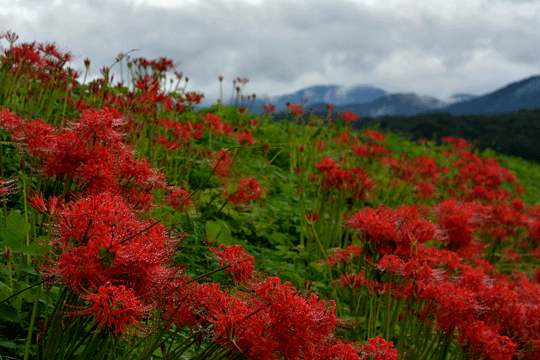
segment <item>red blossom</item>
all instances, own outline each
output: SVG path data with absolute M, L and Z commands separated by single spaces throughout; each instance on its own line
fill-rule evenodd
M 290 104 L 289 108 L 293 115 L 294 116 L 301 116 L 305 113 L 304 112 L 300 106 L 296 104 Z
M 430 240 L 435 236 L 435 226 L 420 216 L 417 206 L 412 206 L 402 205 L 396 210 L 383 206 L 376 210 L 371 208 L 367 208 L 359 211 L 355 214 L 353 219 L 349 220 L 349 225 L 353 228 L 359 230 L 361 239 L 365 241 L 370 250 L 380 254 L 380 255 L 393 254 L 405 257 L 410 257 L 414 251 L 417 244 L 421 244 Z
M 253 277 L 254 265 L 254 257 L 246 254 L 244 248 L 239 245 L 227 246 L 223 244 L 217 249 L 210 247 L 210 251 L 219 259 L 219 265 L 226 266 L 230 266 L 225 270 L 235 282 L 248 282 Z
M 266 113 L 269 113 L 274 111 L 276 107 L 276 106 L 270 103 L 268 106 L 264 105 L 263 106 L 264 109 Z
M 388 342 L 380 336 L 374 338 L 368 339 L 368 344 L 363 345 L 360 350 L 363 355 L 368 357 L 372 360 L 397 360 L 398 356 L 397 349 L 393 347 L 393 342 Z
M 91 293 L 81 296 L 90 304 L 88 308 L 83 310 L 74 312 L 79 315 L 90 315 L 95 316 L 95 320 L 98 324 L 97 330 L 99 331 L 105 328 L 110 332 L 114 332 L 117 337 L 126 336 L 134 330 L 144 328 L 139 320 L 149 315 L 149 310 L 153 307 L 149 305 L 143 305 L 140 300 L 136 297 L 131 289 L 126 289 L 124 285 L 116 286 L 106 283 L 98 288 L 97 293 Z
M 240 180 L 237 191 L 231 194 L 226 191 L 225 196 L 227 200 L 235 204 L 246 204 L 253 200 L 261 197 L 262 193 L 259 187 L 259 183 L 254 179 L 250 177 L 251 178 L 245 178 Z
M 359 116 L 356 114 L 350 111 L 346 111 L 348 112 L 342 112 L 340 115 L 344 121 L 346 125 L 348 125 L 352 122 L 353 122 L 357 120 Z
M 253 145 L 254 141 L 252 133 L 251 133 L 244 129 L 241 133 L 237 135 L 237 138 L 240 144 L 241 145 L 245 145 L 249 146 Z
M 183 210 L 185 206 L 189 206 L 193 203 L 191 199 L 189 199 L 190 194 L 185 190 L 183 189 L 175 189 L 173 190 L 172 190 L 169 196 L 169 202 L 173 207 L 179 211 Z M 182 204 L 181 208 L 179 206 Z

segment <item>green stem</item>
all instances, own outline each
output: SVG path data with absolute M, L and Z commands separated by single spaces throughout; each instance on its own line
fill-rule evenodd
M 36 298 L 35 300 L 30 323 L 29 328 L 26 344 L 24 358 L 24 360 L 28 360 L 29 351 L 31 342 L 34 325 L 36 317 L 39 300 L 39 298 L 41 290 L 41 286 L 39 286 L 37 290 Z
M 28 190 L 27 192 L 25 178 L 24 174 L 21 174 L 21 178 L 23 183 L 23 196 L 24 208 L 25 212 L 24 217 L 27 224 L 28 222 L 28 207 L 27 196 Z M 30 244 L 30 233 L 29 231 L 26 235 L 26 246 L 27 248 Z M 31 264 L 31 258 L 29 254 L 27 254 L 27 264 Z
M 391 281 L 389 281 L 388 295 L 388 299 L 386 317 L 386 325 L 385 338 L 388 342 L 390 334 L 391 314 L 392 301 L 391 292 Z

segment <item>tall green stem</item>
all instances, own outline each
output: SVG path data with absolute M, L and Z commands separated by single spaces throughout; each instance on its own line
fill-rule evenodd
M 30 323 L 25 349 L 24 360 L 28 360 L 30 345 L 31 342 L 34 325 L 37 313 L 37 311 L 41 289 L 41 285 L 39 285 L 37 291 L 36 298 L 35 300 Z

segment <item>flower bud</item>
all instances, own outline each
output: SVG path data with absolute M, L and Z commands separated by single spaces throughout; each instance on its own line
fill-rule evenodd
M 8 246 L 7 246 L 4 253 L 5 257 L 7 261 L 10 261 L 11 257 L 12 259 L 13 254 L 11 248 Z

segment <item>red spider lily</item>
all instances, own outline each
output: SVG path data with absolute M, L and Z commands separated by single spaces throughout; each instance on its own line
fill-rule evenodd
M 231 154 L 229 152 L 225 153 L 224 149 L 220 149 L 220 150 L 216 152 L 214 156 L 213 156 L 216 160 L 210 165 L 212 169 L 216 168 L 215 169 L 216 174 L 223 178 L 229 176 L 229 166 L 232 162 Z
M 225 126 L 220 117 L 211 113 L 207 113 L 209 114 L 206 114 L 204 118 L 203 118 L 199 115 L 202 119 L 208 123 L 212 129 L 213 133 L 218 134 L 224 134 Z
M 435 187 L 432 183 L 428 182 L 420 182 L 415 185 L 416 195 L 419 198 L 429 198 L 433 196 L 434 195 Z
M 43 199 L 43 195 L 41 192 L 39 195 L 33 191 L 30 191 L 28 195 L 28 201 L 30 205 L 41 213 L 46 213 L 48 210 L 47 205 L 46 205 L 44 200 Z
M 293 115 L 294 116 L 301 116 L 305 113 L 304 112 L 300 106 L 296 104 L 290 104 L 289 108 Z
M 132 212 L 132 208 L 119 197 L 107 192 L 89 196 L 77 202 L 69 202 L 56 214 L 52 234 L 57 235 L 47 243 L 55 246 L 58 256 L 46 256 L 39 264 L 44 274 L 55 277 L 75 292 L 80 292 L 82 288 L 91 291 L 108 282 L 124 286 L 134 291 L 135 295 L 144 299 L 149 299 L 158 296 L 159 292 L 178 276 L 179 269 L 170 265 L 169 261 L 180 239 L 171 237 L 166 233 L 164 227 L 159 224 L 149 227 L 150 220 L 139 222 Z
M 228 266 L 228 268 L 224 271 L 229 274 L 232 280 L 236 282 L 248 282 L 253 277 L 254 265 L 254 257 L 246 254 L 244 248 L 239 245 L 227 246 L 223 244 L 217 249 L 210 247 L 210 251 L 219 259 L 219 265 Z
M 370 280 L 366 279 L 362 271 L 361 273 L 353 274 L 342 274 L 340 277 L 339 281 L 335 281 L 334 285 L 336 285 L 340 286 L 344 288 L 356 288 L 362 286 L 370 288 L 369 287 Z
M 428 282 L 441 281 L 443 278 L 441 270 L 431 268 L 427 262 L 421 259 L 414 257 L 406 261 L 394 255 L 385 255 L 379 262 L 377 266 L 378 269 L 388 271 L 394 274 L 400 275 L 409 280 Z
M 355 199 L 361 199 L 366 197 L 368 192 L 374 188 L 373 182 L 368 178 L 364 169 L 358 168 L 350 170 L 344 169 L 340 169 L 336 163 L 336 161 L 330 158 L 324 158 L 321 162 L 315 164 L 320 172 L 324 175 L 323 179 L 325 188 L 330 189 L 342 190 L 351 193 Z
M 389 254 L 393 254 L 405 257 L 410 257 L 415 249 L 416 245 L 426 242 L 432 239 L 435 234 L 435 226 L 421 217 L 416 206 L 401 205 L 397 210 L 384 206 L 376 210 L 371 208 L 367 208 L 359 211 L 355 214 L 353 219 L 349 220 L 349 224 L 352 228 L 360 230 L 360 237 L 365 240 L 370 249 L 382 255 Z
M 307 213 L 303 215 L 308 223 L 312 223 L 320 220 L 319 218 L 319 214 L 317 213 Z
M 368 356 L 372 360 L 397 360 L 398 356 L 397 349 L 393 348 L 393 343 L 385 341 L 381 336 L 377 336 L 368 340 L 368 344 L 363 345 L 360 350 L 363 356 Z
M 13 255 L 13 252 L 9 246 L 6 246 L 5 250 L 4 251 L 4 255 L 7 262 L 9 263 Z
M 147 316 L 152 305 L 143 305 L 140 300 L 136 297 L 131 289 L 126 289 L 124 285 L 116 286 L 106 283 L 98 288 L 97 293 L 89 293 L 81 297 L 91 304 L 87 309 L 76 311 L 75 314 L 80 315 L 85 315 L 89 314 L 95 316 L 95 322 L 98 322 L 97 332 L 105 328 L 110 332 L 114 332 L 117 337 L 125 336 L 137 328 L 142 329 L 143 327 L 139 320 Z
M 486 220 L 486 208 L 478 202 L 473 202 L 459 203 L 451 197 L 435 207 L 435 211 L 439 217 L 437 227 L 445 232 L 444 240 L 448 249 L 455 250 L 470 244 L 473 238 L 472 235 L 475 230 L 478 229 L 481 223 Z
M 169 196 L 169 202 L 173 207 L 179 211 L 183 210 L 185 206 L 189 206 L 193 203 L 191 199 L 188 199 L 190 195 L 189 194 L 186 190 L 182 189 L 176 189 L 172 190 Z M 183 203 L 184 203 L 179 209 L 178 207 Z
M 244 129 L 243 132 L 237 135 L 237 138 L 240 144 L 241 145 L 245 145 L 249 146 L 253 145 L 254 141 L 252 133 L 246 132 L 248 131 Z
M 276 106 L 270 103 L 268 106 L 264 105 L 263 104 L 263 108 L 267 114 L 268 113 L 273 112 L 276 108 Z
M 291 359 L 304 358 L 308 354 L 313 354 L 314 350 L 322 348 L 326 340 L 332 337 L 336 325 L 339 321 L 334 314 L 334 303 L 321 300 L 314 294 L 300 294 L 288 283 L 282 283 L 276 276 L 257 283 L 252 283 L 253 293 L 244 295 L 245 299 L 235 298 L 227 308 L 216 308 L 208 307 L 205 317 L 214 327 L 214 340 L 221 345 L 228 344 L 248 358 L 267 360 L 278 358 Z
M 335 266 L 340 263 L 346 263 L 352 261 L 354 257 L 359 257 L 362 253 L 362 249 L 360 245 L 351 245 L 344 249 L 336 249 L 333 254 L 329 255 L 327 259 L 324 263 L 331 266 Z
M 366 136 L 373 139 L 373 140 L 380 141 L 385 141 L 386 139 L 386 138 L 383 134 L 378 131 L 372 130 L 366 130 L 365 132 L 365 136 Z
M 240 180 L 237 191 L 229 195 L 228 191 L 225 192 L 225 196 L 227 200 L 235 204 L 246 204 L 253 200 L 261 197 L 262 193 L 259 187 L 259 183 L 254 179 L 250 177 L 251 178 L 245 178 Z
M 190 104 L 194 103 L 195 104 L 200 104 L 202 96 L 203 97 L 205 97 L 201 94 L 198 94 L 194 92 L 190 93 L 186 93 L 185 95 L 186 99 Z
M 359 116 L 356 114 L 350 111 L 348 111 L 340 114 L 346 125 L 348 125 L 352 122 L 356 121 L 357 120 Z
M 316 165 L 319 172 L 327 172 L 338 167 L 335 160 L 330 158 L 325 158 L 319 163 L 314 164 Z
M 343 144 L 354 141 L 355 139 L 350 136 L 349 133 L 345 132 L 338 134 L 334 137 L 335 141 L 340 143 Z
M 387 149 L 382 145 L 373 143 L 369 143 L 367 144 L 357 144 L 351 146 L 351 150 L 358 155 L 362 157 L 380 158 L 381 157 L 390 155 L 391 151 Z
M 10 132 L 17 134 L 21 134 L 24 128 L 25 120 L 10 111 L 10 109 L 5 108 L 2 106 L 0 106 L 1 111 L 0 112 L 0 124 L 2 128 Z
M 0 201 L 7 201 L 10 195 L 17 193 L 19 190 L 17 186 L 18 178 L 13 178 L 9 179 L 6 179 L 0 180 Z
M 117 110 L 106 107 L 100 110 L 94 109 L 90 109 L 83 111 L 77 122 L 69 122 L 71 129 L 80 135 L 81 139 L 92 145 L 98 144 L 113 147 L 122 147 L 126 146 L 122 142 L 123 135 L 120 131 L 121 127 L 126 123 L 123 117 Z
M 71 128 L 54 131 L 52 127 L 39 120 L 28 122 L 21 122 L 21 126 L 10 127 L 15 130 L 12 136 L 23 150 L 37 158 L 42 167 L 42 171 L 51 177 L 55 176 L 62 180 L 70 179 L 75 180 L 75 184 L 83 195 L 108 190 L 121 194 L 140 209 L 147 209 L 151 204 L 152 197 L 151 190 L 163 185 L 163 175 L 148 166 L 145 160 L 133 160 L 133 151 L 122 142 L 122 135 L 118 130 L 124 122 L 116 110 L 105 108 L 99 110 L 91 109 L 83 112 L 77 122 L 70 122 Z M 13 118 L 9 112 L 2 111 L 2 120 L 7 120 L 5 125 L 13 124 Z
M 161 137 L 156 138 L 157 141 L 168 149 L 170 150 L 174 150 L 178 149 L 182 147 L 182 145 L 176 142 L 171 140 L 167 140 L 163 134 Z
M 461 150 L 469 150 L 473 145 L 472 143 L 462 138 L 448 137 L 443 137 L 440 139 L 444 142 L 446 142 L 451 143 L 454 148 L 454 151 L 458 152 Z

